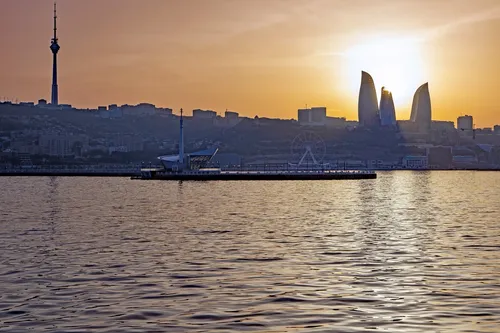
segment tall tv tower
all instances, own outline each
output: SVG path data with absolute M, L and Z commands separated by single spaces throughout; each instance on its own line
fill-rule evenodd
M 57 106 L 58 104 L 58 95 L 57 72 L 57 54 L 60 49 L 58 42 L 57 33 L 57 13 L 56 2 L 54 2 L 54 29 L 53 27 L 54 33 L 53 37 L 51 40 L 51 44 L 50 48 L 53 54 L 53 70 L 52 85 L 51 104 Z

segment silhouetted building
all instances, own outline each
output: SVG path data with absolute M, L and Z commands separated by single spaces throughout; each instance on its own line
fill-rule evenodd
M 242 163 L 242 158 L 239 154 L 233 153 L 225 153 L 219 154 L 219 153 L 212 157 L 211 163 L 212 163 L 219 166 L 220 167 L 229 167 L 240 166 Z
M 327 121 L 326 111 L 326 107 L 313 107 L 309 109 L 298 109 L 298 120 L 299 124 L 304 125 L 317 126 L 321 126 L 326 125 Z
M 397 126 L 401 132 L 417 132 L 418 130 L 418 129 L 415 123 L 410 120 L 397 120 Z
M 402 158 L 402 165 L 404 168 L 413 169 L 426 169 L 428 166 L 428 160 L 427 156 L 415 155 L 409 155 Z
M 173 110 L 170 108 L 155 108 L 156 114 L 164 116 L 171 116 L 173 114 Z
M 372 127 L 380 125 L 379 109 L 378 106 L 377 96 L 373 79 L 367 72 L 362 71 L 362 75 L 358 103 L 358 112 L 359 126 Z
M 493 134 L 493 130 L 494 129 L 486 127 L 488 128 L 483 128 L 475 130 L 476 132 L 476 134 L 488 135 L 492 135 Z
M 56 3 L 54 3 L 54 25 L 53 29 L 54 31 L 54 35 L 52 39 L 50 48 L 53 54 L 53 66 L 52 85 L 51 104 L 55 106 L 59 105 L 58 100 L 58 94 L 57 71 L 57 55 L 60 48 L 58 43 L 57 32 L 57 20 Z
M 32 107 L 34 106 L 34 102 L 20 102 L 19 105 L 21 106 L 28 107 Z
M 226 110 L 225 112 L 225 116 L 223 116 L 229 120 L 238 120 L 239 116 L 239 113 L 231 111 Z
M 346 118 L 342 117 L 326 117 L 325 124 L 327 127 L 344 128 L 347 126 L 346 123 Z
M 311 120 L 313 123 L 320 124 L 325 124 L 326 116 L 326 107 L 312 107 L 311 110 Z
M 298 109 L 298 122 L 303 125 L 311 122 L 311 110 L 306 108 L 307 109 Z
M 412 106 L 411 115 L 410 120 L 417 124 L 419 131 L 426 131 L 430 130 L 431 126 L 432 113 L 431 108 L 431 103 L 429 91 L 428 83 L 425 83 L 417 89 L 414 96 Z
M 87 136 L 81 135 L 50 134 L 48 135 L 41 135 L 39 138 L 39 143 L 40 153 L 44 155 L 55 156 L 63 157 L 68 156 L 81 154 L 82 149 L 88 145 L 89 140 Z
M 461 116 L 457 118 L 457 129 L 460 130 L 469 130 L 469 131 L 473 129 L 473 117 L 469 115 L 464 115 L 466 116 Z
M 455 127 L 454 122 L 450 121 L 432 121 L 431 124 L 431 128 L 434 130 L 442 131 L 451 132 L 455 130 Z
M 239 117 L 239 113 L 237 112 L 226 110 L 224 116 L 225 117 L 216 116 L 214 123 L 215 126 L 220 127 L 225 127 L 227 128 L 232 127 L 238 124 L 243 120 Z M 208 118 L 211 119 L 213 118 Z
M 493 147 L 491 155 L 491 160 L 493 164 L 500 165 L 500 146 L 496 146 L 494 147 Z
M 211 110 L 206 110 L 197 109 L 193 110 L 193 119 L 212 119 L 212 120 L 216 118 L 217 114 L 216 112 Z
M 499 135 L 500 135 L 500 125 L 495 125 L 494 128 L 494 134 Z
M 122 114 L 124 115 L 137 116 L 148 116 L 155 115 L 156 111 L 156 106 L 152 104 L 146 103 L 141 103 L 135 106 L 129 105 L 123 105 L 121 106 Z
M 395 108 L 393 98 L 391 92 L 382 87 L 381 93 L 380 108 L 380 117 L 382 126 L 396 126 L 396 119 Z

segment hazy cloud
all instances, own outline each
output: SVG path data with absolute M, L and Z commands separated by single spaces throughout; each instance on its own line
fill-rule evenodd
M 441 25 L 436 26 L 424 32 L 423 39 L 431 39 L 440 37 L 447 34 L 452 33 L 466 26 L 484 22 L 489 21 L 496 20 L 500 19 L 500 6 L 498 6 L 493 8 L 455 19 Z

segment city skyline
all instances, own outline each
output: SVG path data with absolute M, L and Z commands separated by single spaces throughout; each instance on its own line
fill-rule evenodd
M 500 31 L 500 8 L 495 1 L 483 0 L 479 5 L 460 0 L 427 2 L 423 7 L 420 1 L 360 2 L 355 5 L 323 1 L 256 2 L 240 1 L 227 2 L 214 0 L 209 3 L 198 1 L 150 1 L 146 7 L 138 1 L 90 1 L 83 3 L 59 1 L 58 36 L 64 39 L 65 51 L 59 62 L 60 103 L 68 103 L 82 108 L 100 105 L 148 102 L 180 109 L 210 108 L 216 110 L 233 109 L 246 116 L 294 118 L 297 107 L 304 105 L 326 105 L 330 111 L 328 115 L 357 119 L 357 97 L 359 86 L 359 71 L 366 70 L 376 78 L 376 93 L 383 85 L 393 93 L 397 120 L 409 119 L 413 92 L 424 82 L 430 81 L 432 85 L 433 120 L 453 120 L 464 114 L 472 114 L 478 126 L 491 126 L 498 123 L 498 106 L 494 92 L 499 88 L 500 66 L 496 61 L 500 55 L 494 39 L 496 32 Z M 14 96 L 20 100 L 35 100 L 50 97 L 50 58 L 45 44 L 52 30 L 53 1 L 7 1 L 1 3 L 2 37 L 2 45 L 10 45 L 12 51 L 1 55 L 0 68 L 4 74 L 0 84 L 0 96 Z M 381 23 L 370 15 L 382 11 L 389 11 L 386 22 Z M 338 18 L 340 12 L 351 17 L 357 25 Z

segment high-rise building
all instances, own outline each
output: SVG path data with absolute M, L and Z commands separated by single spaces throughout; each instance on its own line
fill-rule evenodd
M 431 104 L 428 83 L 425 83 L 418 88 L 415 93 L 413 100 L 410 120 L 416 124 L 419 131 L 429 131 L 431 127 L 431 121 L 432 117 Z
M 307 108 L 303 109 L 298 109 L 298 122 L 301 124 L 307 124 L 311 122 L 311 110 Z
M 499 135 L 500 135 L 500 125 L 495 125 L 493 130 L 494 132 L 494 134 Z
M 57 55 L 60 48 L 58 43 L 57 32 L 57 11 L 56 4 L 54 1 L 54 26 L 53 28 L 54 34 L 52 39 L 50 48 L 52 52 L 53 56 L 53 66 L 52 83 L 51 104 L 55 106 L 59 105 L 58 100 L 58 94 L 57 71 Z
M 382 126 L 396 126 L 396 121 L 395 108 L 393 98 L 391 92 L 382 87 L 381 93 L 380 108 L 380 117 Z
M 313 123 L 320 124 L 325 124 L 326 118 L 326 107 L 312 107 L 311 110 L 311 120 Z
M 466 130 L 471 131 L 473 128 L 473 117 L 469 115 L 464 115 L 466 116 L 461 116 L 457 118 L 457 129 L 460 130 Z
M 359 126 L 372 127 L 380 125 L 380 121 L 378 104 L 374 81 L 370 74 L 366 72 L 362 71 L 361 83 L 360 87 L 358 103 L 358 112 Z
M 298 120 L 299 124 L 304 125 L 318 126 L 322 126 L 326 125 L 327 121 L 326 111 L 326 107 L 311 107 L 313 108 L 298 109 Z

